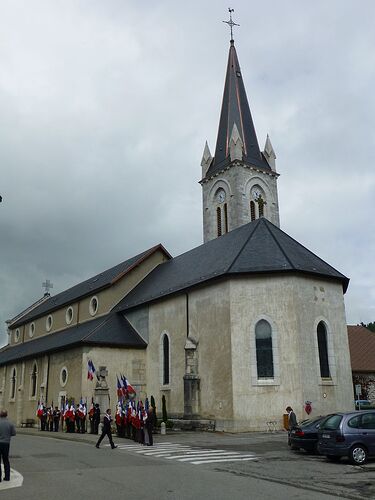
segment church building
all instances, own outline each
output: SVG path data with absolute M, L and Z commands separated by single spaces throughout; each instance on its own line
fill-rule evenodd
M 201 180 L 203 207 L 203 244 L 177 257 L 173 257 L 159 244 L 54 296 L 47 295 L 8 322 L 9 344 L 0 351 L 0 407 L 6 407 L 11 419 L 19 424 L 27 418 L 34 418 L 38 399 L 59 405 L 66 398 L 92 400 L 95 383 L 87 378 L 88 361 L 92 360 L 95 367 L 105 367 L 112 409 L 116 404 L 116 375 L 124 374 L 137 392 L 139 399 L 154 396 L 159 412 L 164 394 L 169 418 L 212 421 L 216 430 L 233 431 L 266 430 L 266 422 L 275 421 L 278 428 L 282 428 L 282 416 L 287 405 L 293 406 L 299 420 L 305 415 L 306 402 L 311 402 L 312 416 L 353 408 L 353 392 L 344 298 L 350 280 L 280 229 L 275 153 L 268 135 L 262 152 L 259 147 L 235 46 L 231 39 L 217 140 L 213 157 L 206 142 L 201 163 Z

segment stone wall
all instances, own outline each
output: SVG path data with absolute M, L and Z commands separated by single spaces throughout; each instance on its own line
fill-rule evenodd
M 225 191 L 228 214 L 228 227 L 230 231 L 251 221 L 250 212 L 251 188 L 256 185 L 260 187 L 264 194 L 264 198 L 266 202 L 264 206 L 264 217 L 277 226 L 280 227 L 277 187 L 277 177 L 273 174 L 269 174 L 262 171 L 257 171 L 241 164 L 241 163 L 236 164 L 219 175 L 208 181 L 202 183 L 203 207 L 203 224 L 204 242 L 208 241 L 217 237 L 217 221 L 216 208 L 225 205 L 217 202 L 215 195 L 219 187 Z M 225 218 L 222 214 L 222 222 Z

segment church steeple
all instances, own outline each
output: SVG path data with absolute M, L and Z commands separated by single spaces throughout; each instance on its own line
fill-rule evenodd
M 230 145 L 232 133 L 235 126 L 242 142 L 243 156 L 243 161 L 256 167 L 270 169 L 269 165 L 261 154 L 250 109 L 248 102 L 234 41 L 230 40 L 230 45 L 221 112 L 214 159 L 205 176 L 213 175 L 231 162 Z
M 214 158 L 206 144 L 201 164 L 202 170 L 203 217 L 203 225 L 204 241 L 208 241 L 251 221 L 263 216 L 279 227 L 279 215 L 277 185 L 277 173 L 275 167 L 276 156 L 268 135 L 265 146 L 265 151 L 260 151 L 255 129 L 249 105 L 233 38 L 232 27 L 236 25 L 232 20 L 230 8 L 230 21 L 225 21 L 231 28 L 231 37 L 219 126 Z

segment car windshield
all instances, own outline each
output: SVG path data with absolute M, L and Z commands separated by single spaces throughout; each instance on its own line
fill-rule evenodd
M 314 424 L 318 424 L 322 419 L 321 415 L 320 417 L 315 418 L 303 420 L 304 421 L 300 422 L 300 427 L 304 427 L 309 426 Z
M 338 429 L 342 419 L 342 415 L 332 415 L 324 421 L 320 427 L 321 430 L 336 430 Z

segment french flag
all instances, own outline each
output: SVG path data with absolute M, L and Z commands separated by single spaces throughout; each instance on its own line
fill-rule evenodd
M 123 394 L 123 390 L 121 384 L 117 375 L 116 374 L 117 382 L 117 394 L 119 399 L 122 398 Z
M 125 376 L 123 376 L 123 384 L 125 388 L 126 386 L 126 390 L 128 394 L 136 394 L 136 392 L 134 388 L 131 385 Z
M 96 371 L 92 361 L 90 358 L 88 361 L 88 368 L 87 379 L 91 380 L 91 381 L 93 380 L 95 371 Z

